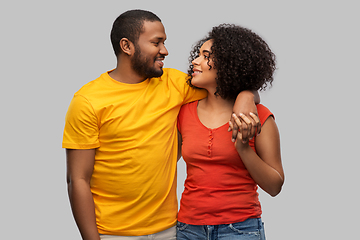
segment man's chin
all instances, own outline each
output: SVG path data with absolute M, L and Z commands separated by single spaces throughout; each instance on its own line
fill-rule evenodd
M 150 76 L 153 77 L 161 77 L 163 74 L 163 69 L 161 68 L 158 70 L 154 71 L 150 73 L 149 74 L 149 78 Z
M 133 68 L 139 75 L 144 77 L 145 78 L 150 78 L 161 77 L 163 74 L 163 69 L 161 68 L 152 68 L 144 69 L 140 67 L 141 68 Z
M 161 68 L 158 72 L 158 76 L 156 77 L 161 77 L 163 74 L 163 69 Z

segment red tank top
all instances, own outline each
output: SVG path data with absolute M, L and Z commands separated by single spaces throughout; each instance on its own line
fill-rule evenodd
M 183 106 L 178 117 L 178 128 L 183 138 L 182 154 L 187 166 L 187 177 L 185 181 L 184 190 L 180 203 L 180 209 L 178 215 L 178 221 L 189 224 L 196 225 L 212 225 L 227 224 L 244 221 L 249 218 L 257 218 L 261 217 L 261 206 L 258 198 L 257 185 L 251 177 L 244 165 L 231 139 L 231 132 L 227 131 L 229 125 L 228 123 L 218 128 L 210 129 L 204 126 L 200 121 L 197 114 L 197 107 L 198 101 Z M 272 113 L 264 106 L 258 103 L 257 110 L 262 125 Z M 248 142 L 255 152 L 254 140 Z

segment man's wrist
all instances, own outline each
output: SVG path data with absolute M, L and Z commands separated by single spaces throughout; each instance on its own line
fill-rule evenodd
M 260 102 L 258 93 L 256 92 L 258 91 L 245 90 L 241 92 L 238 95 L 236 100 L 239 99 L 241 99 L 243 102 L 244 100 L 250 102 L 258 103 Z
M 242 96 L 252 98 L 254 98 L 254 92 L 255 92 L 257 91 L 245 90 L 241 92 L 238 94 L 238 96 Z

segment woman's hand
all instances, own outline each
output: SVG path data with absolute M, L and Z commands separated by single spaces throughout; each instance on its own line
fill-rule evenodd
M 261 124 L 257 115 L 257 109 L 256 104 L 260 102 L 260 98 L 257 92 L 251 91 L 242 91 L 238 96 L 236 100 L 233 108 L 233 112 L 238 116 L 236 117 L 241 118 L 242 124 L 235 124 L 234 118 L 232 116 L 230 120 L 233 126 L 232 131 L 232 139 L 233 143 L 237 139 L 238 131 L 240 131 L 242 136 L 241 135 L 242 142 L 246 142 L 251 139 L 255 136 L 260 133 L 261 129 Z M 228 131 L 231 131 L 230 127 Z
M 244 113 L 240 113 L 238 118 L 235 113 L 232 114 L 231 119 L 229 122 L 230 127 L 228 131 L 233 131 L 232 138 L 233 143 L 237 140 L 238 140 L 243 143 L 247 143 L 250 140 L 257 135 L 259 135 L 261 130 L 261 124 L 257 114 L 251 112 L 249 113 L 250 117 L 247 117 Z
M 255 144 L 256 152 L 250 147 L 248 141 L 244 141 L 241 131 L 238 134 L 235 142 L 235 146 L 244 164 L 250 175 L 259 186 L 266 192 L 272 196 L 276 196 L 281 190 L 284 180 L 284 173 L 281 161 L 280 139 L 277 127 L 273 117 L 269 117 L 263 124 L 262 134 L 256 139 Z M 243 118 L 239 118 L 234 114 L 233 118 L 236 125 L 243 125 Z M 233 123 L 229 122 L 230 128 L 234 127 Z

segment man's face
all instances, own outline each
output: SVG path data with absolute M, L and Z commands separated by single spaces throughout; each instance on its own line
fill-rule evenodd
M 168 54 L 168 52 L 164 44 L 166 39 L 165 30 L 161 22 L 157 21 L 153 22 L 145 21 L 143 25 L 144 32 L 140 34 L 138 41 L 135 44 L 135 52 L 131 60 L 132 64 L 132 68 L 141 76 L 145 78 L 160 77 L 163 73 L 163 61 Z

